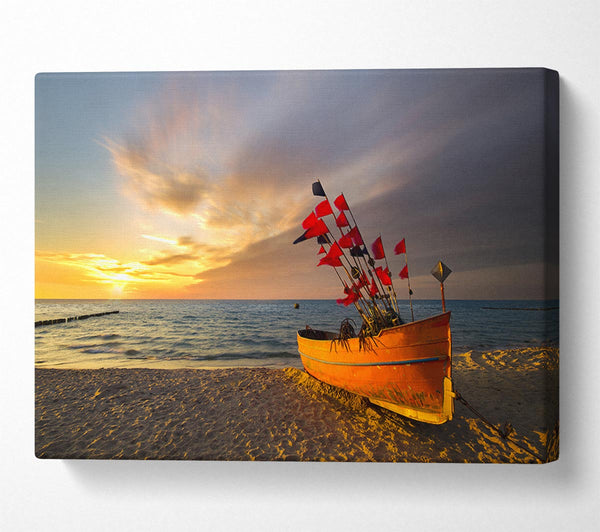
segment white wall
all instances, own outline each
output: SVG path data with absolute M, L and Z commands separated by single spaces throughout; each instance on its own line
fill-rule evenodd
M 3 530 L 226 530 L 392 529 L 415 530 L 592 530 L 599 493 L 597 383 L 600 365 L 596 346 L 598 306 L 598 239 L 600 75 L 598 66 L 600 3 L 593 1 L 414 1 L 349 2 L 306 0 L 295 2 L 229 1 L 216 8 L 189 0 L 177 2 L 104 0 L 97 1 L 5 2 L 1 11 L 0 54 L 2 58 L 0 159 L 2 166 L 0 205 L 2 220 L 0 353 L 2 357 L 0 396 L 1 427 L 0 526 Z M 547 66 L 561 73 L 561 460 L 546 466 L 375 464 L 169 463 L 37 461 L 33 453 L 33 133 L 34 73 L 55 71 L 458 67 Z

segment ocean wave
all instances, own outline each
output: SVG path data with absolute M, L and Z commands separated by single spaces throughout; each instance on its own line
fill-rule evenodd
M 69 345 L 65 347 L 71 350 L 80 350 L 84 352 L 92 352 L 89 350 L 96 349 L 110 349 L 114 352 L 114 349 L 119 347 L 121 344 L 121 342 L 108 342 L 104 343 L 80 344 Z
M 120 353 L 120 350 L 118 350 L 108 347 L 99 347 L 95 348 L 92 348 L 83 350 L 83 353 L 91 354 L 112 353 Z
M 74 367 L 80 362 L 84 366 L 94 359 L 113 366 L 130 366 L 133 359 L 143 367 L 145 360 L 172 361 L 174 366 L 179 361 L 202 367 L 240 365 L 246 360 L 254 365 L 268 365 L 298 361 L 296 331 L 308 324 L 317 329 L 337 331 L 342 318 L 350 317 L 359 322 L 353 310 L 339 307 L 332 301 L 306 301 L 299 310 L 290 311 L 290 301 L 263 302 L 259 301 L 183 301 L 177 302 L 139 301 L 119 304 L 123 312 L 116 317 L 104 320 L 88 320 L 55 327 L 40 328 L 35 331 L 36 357 L 47 362 L 46 366 L 65 363 Z M 469 302 L 451 301 L 449 305 L 452 315 L 453 353 L 474 350 L 478 352 L 522 346 L 530 346 L 558 341 L 558 312 L 526 312 L 482 311 L 481 306 L 521 305 L 529 307 L 540 306 L 541 302 Z M 36 301 L 36 312 L 41 316 L 73 316 L 106 310 L 106 305 L 66 301 L 57 305 Z M 415 319 L 424 318 L 439 311 L 438 302 L 415 302 Z M 406 317 L 409 302 L 403 301 L 401 307 Z
M 298 354 L 295 352 L 290 352 L 284 351 L 278 352 L 250 351 L 245 352 L 227 352 L 202 355 L 195 355 L 185 354 L 178 356 L 171 355 L 161 356 L 161 360 L 170 360 L 175 361 L 179 360 L 202 361 L 219 361 L 226 360 L 231 361 L 249 359 L 255 360 L 281 358 L 297 358 Z
M 80 336 L 75 339 L 79 341 L 94 340 L 112 340 L 117 339 L 123 337 L 119 334 L 115 333 L 109 333 L 111 334 L 94 335 Z

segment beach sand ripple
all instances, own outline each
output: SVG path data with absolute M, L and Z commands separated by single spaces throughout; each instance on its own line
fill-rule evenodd
M 457 403 L 454 420 L 438 426 L 415 422 L 370 404 L 366 399 L 320 382 L 298 369 L 237 368 L 208 370 L 114 369 L 82 370 L 36 369 L 36 456 L 43 458 L 248 460 L 475 462 L 537 462 L 534 458 L 501 438 L 463 406 Z M 550 446 L 552 459 L 558 456 L 558 350 L 553 348 L 494 351 L 477 355 L 471 352 L 454 356 L 454 387 L 497 427 L 509 420 L 516 430 L 513 436 L 522 445 L 545 457 Z

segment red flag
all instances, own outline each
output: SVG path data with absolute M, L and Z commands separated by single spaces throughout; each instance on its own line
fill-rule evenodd
M 339 216 L 336 219 L 336 225 L 341 228 L 344 227 L 349 226 L 349 223 L 346 217 L 344 212 L 341 212 Z
M 349 210 L 347 203 L 343 194 L 341 194 L 334 200 L 334 204 L 337 208 L 339 211 Z
M 406 239 L 403 239 L 395 246 L 394 251 L 394 252 L 396 255 L 404 253 L 405 254 L 406 253 L 405 240 Z
M 302 226 L 305 230 L 310 228 L 317 222 L 317 218 L 314 212 L 311 212 L 309 216 L 302 222 Z
M 341 247 L 344 248 L 349 248 L 353 247 L 353 243 L 352 239 L 349 234 L 346 234 L 339 238 L 338 242 Z
M 375 259 L 382 259 L 386 256 L 385 255 L 382 243 L 381 237 L 378 237 L 373 243 L 371 247 L 372 247 L 373 254 Z
M 353 290 L 344 298 L 340 299 L 336 299 L 337 304 L 342 304 L 345 306 L 347 306 L 353 303 L 359 299 L 359 294 Z
M 330 249 L 327 253 L 326 256 L 321 259 L 318 266 L 323 265 L 329 265 L 335 267 L 343 266 L 339 257 L 343 254 L 343 252 L 337 243 L 337 242 L 332 245 Z
M 328 257 L 336 257 L 336 258 L 344 254 L 337 242 L 335 242 L 331 247 L 327 254 Z
M 323 246 L 321 246 L 318 252 L 318 255 L 325 253 L 326 253 L 326 252 Z
M 323 235 L 329 232 L 327 225 L 323 221 L 319 219 L 315 224 L 306 231 L 305 236 L 307 238 L 311 238 L 317 236 Z
M 408 274 L 408 269 L 406 265 L 401 271 L 400 270 L 399 277 L 402 279 L 408 279 L 409 275 Z
M 333 267 L 338 267 L 342 266 L 341 260 L 337 257 L 333 257 L 325 256 L 319 262 L 317 266 L 325 265 L 329 265 Z
M 360 246 L 364 244 L 363 240 L 357 227 L 355 226 L 350 230 L 348 234 L 353 240 L 356 246 Z
M 389 271 L 388 269 L 384 270 L 380 267 L 376 267 L 375 272 L 378 278 L 379 278 L 383 285 L 389 286 L 392 285 L 392 281 L 389 275 Z
M 373 297 L 378 294 L 379 291 L 374 279 L 373 277 L 369 291 L 369 295 L 372 297 Z
M 333 214 L 333 212 L 328 200 L 326 199 L 320 203 L 315 207 L 316 216 L 320 218 L 327 215 Z

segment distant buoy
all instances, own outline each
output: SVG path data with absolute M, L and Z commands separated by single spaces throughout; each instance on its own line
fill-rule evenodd
M 295 303 L 294 306 L 295 309 L 297 309 L 301 306 L 297 303 Z

